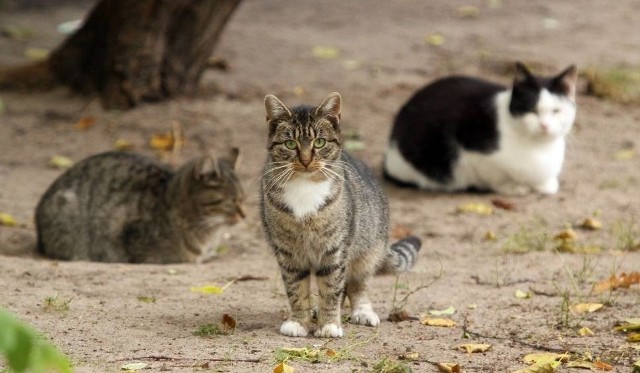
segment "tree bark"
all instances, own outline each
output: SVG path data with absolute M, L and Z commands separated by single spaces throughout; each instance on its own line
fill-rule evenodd
M 45 85 L 52 80 L 42 73 L 44 68 L 55 80 L 85 94 L 98 93 L 105 108 L 128 109 L 144 101 L 155 101 L 174 96 L 192 93 L 196 90 L 208 60 L 228 20 L 241 0 L 99 0 L 88 16 L 83 26 L 52 52 L 46 62 L 33 65 L 39 74 L 30 79 Z M 29 76 L 24 67 L 13 71 L 15 75 Z M 4 82 L 0 75 L 0 85 Z

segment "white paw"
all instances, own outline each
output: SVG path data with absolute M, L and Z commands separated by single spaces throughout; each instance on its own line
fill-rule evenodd
M 372 308 L 369 304 L 358 306 L 352 313 L 350 317 L 350 322 L 361 325 L 372 326 L 377 326 L 381 323 L 379 317 Z
M 308 335 L 308 331 L 306 327 L 305 327 L 300 323 L 296 321 L 290 320 L 286 320 L 282 325 L 280 329 L 280 333 L 287 336 L 298 337 L 304 337 Z
M 549 179 L 546 183 L 535 187 L 536 191 L 543 194 L 554 194 L 558 192 L 559 188 L 559 184 L 558 179 Z
M 343 335 L 343 330 L 341 326 L 336 324 L 330 323 L 331 324 L 326 324 L 320 328 L 315 331 L 314 334 L 317 337 L 325 338 L 329 338 L 342 337 Z

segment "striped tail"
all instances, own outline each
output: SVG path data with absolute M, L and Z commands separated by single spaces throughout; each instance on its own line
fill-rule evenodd
M 377 273 L 395 273 L 408 271 L 414 264 L 418 253 L 421 247 L 421 241 L 418 237 L 412 236 L 408 236 L 392 244 L 385 259 L 381 268 Z

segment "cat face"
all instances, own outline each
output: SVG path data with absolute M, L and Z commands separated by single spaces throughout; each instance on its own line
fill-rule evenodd
M 266 95 L 265 100 L 266 115 L 269 128 L 269 137 L 268 148 L 271 160 L 278 169 L 284 178 L 309 177 L 315 180 L 323 180 L 332 177 L 331 166 L 340 159 L 341 145 L 339 125 L 341 98 L 339 93 L 335 92 L 327 96 L 319 107 L 299 106 L 290 110 L 275 95 Z
M 239 150 L 235 147 L 227 158 L 214 159 L 210 156 L 205 156 L 194 162 L 188 190 L 189 195 L 201 215 L 208 216 L 219 216 L 222 223 L 235 223 L 246 216 L 242 205 L 245 198 L 245 192 L 236 175 L 235 170 L 239 155 Z
M 530 73 L 523 64 L 519 63 L 516 66 L 516 75 L 514 81 L 509 109 L 520 130 L 536 138 L 554 138 L 567 136 L 574 122 L 576 113 L 575 100 L 575 89 L 577 77 L 577 71 L 575 66 L 571 66 L 557 76 L 549 78 L 538 77 Z

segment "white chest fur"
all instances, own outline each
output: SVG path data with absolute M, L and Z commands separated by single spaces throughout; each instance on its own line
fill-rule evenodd
M 285 203 L 291 210 L 296 218 L 302 218 L 308 215 L 317 213 L 318 209 L 324 204 L 328 196 L 331 194 L 332 184 L 331 180 L 326 180 L 318 182 L 311 181 L 307 178 L 301 177 L 290 181 L 284 186 L 283 198 Z

